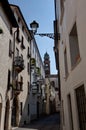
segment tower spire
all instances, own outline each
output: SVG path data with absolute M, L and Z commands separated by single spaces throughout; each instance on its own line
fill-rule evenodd
M 46 52 L 44 55 L 44 64 L 45 76 L 46 77 L 50 76 L 50 58 L 48 53 Z

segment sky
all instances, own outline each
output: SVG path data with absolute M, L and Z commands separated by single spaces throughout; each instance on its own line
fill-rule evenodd
M 29 28 L 30 28 L 30 23 L 34 20 L 39 23 L 39 29 L 38 27 L 37 33 L 53 33 L 54 29 L 53 28 L 53 22 L 55 18 L 53 17 L 55 17 L 54 8 L 54 0 L 9 0 L 10 5 L 11 4 L 14 4 L 19 6 L 22 13 Z M 55 58 L 53 49 L 54 45 L 54 40 L 47 37 L 41 37 L 37 35 L 37 37 L 35 34 L 35 38 L 39 49 L 39 51 L 41 55 L 43 61 L 44 59 L 44 54 L 47 52 L 49 54 L 50 58 L 51 74 L 57 74 L 55 63 Z

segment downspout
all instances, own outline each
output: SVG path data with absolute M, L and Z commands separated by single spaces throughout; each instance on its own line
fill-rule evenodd
M 14 64 L 15 52 L 15 35 L 17 32 L 18 28 L 15 28 L 16 29 L 13 33 L 13 54 L 12 52 L 13 56 L 12 67 L 12 86 L 14 83 L 15 77 Z M 14 85 L 12 88 L 12 96 L 14 96 L 13 93 L 13 89 Z M 14 29 L 14 28 L 13 28 L 13 29 Z
M 58 73 L 58 79 L 59 93 L 59 99 L 61 102 L 61 86 L 60 77 L 60 73 L 59 60 L 59 54 L 58 41 L 59 37 L 58 39 L 59 36 L 58 31 L 58 27 L 57 23 L 58 25 L 57 21 L 58 23 L 57 16 L 57 9 L 56 11 L 57 7 L 56 4 L 56 0 L 54 0 L 55 11 L 55 15 L 54 28 L 54 33 L 55 37 L 54 41 L 54 45 L 56 48 L 56 53 L 55 51 L 56 55 L 56 57 L 57 63 L 56 61 L 56 66 Z

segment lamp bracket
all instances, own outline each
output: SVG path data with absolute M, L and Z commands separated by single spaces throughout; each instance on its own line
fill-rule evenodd
M 42 36 L 40 37 L 46 36 L 52 39 L 54 39 L 54 33 L 38 33 L 34 34 L 37 35 Z

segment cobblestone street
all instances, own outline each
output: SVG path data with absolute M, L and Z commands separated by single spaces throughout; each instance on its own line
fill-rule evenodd
M 60 119 L 59 114 L 54 114 L 46 117 L 41 118 L 38 120 L 34 121 L 29 125 L 22 127 L 24 128 L 18 128 L 14 130 L 60 130 Z

